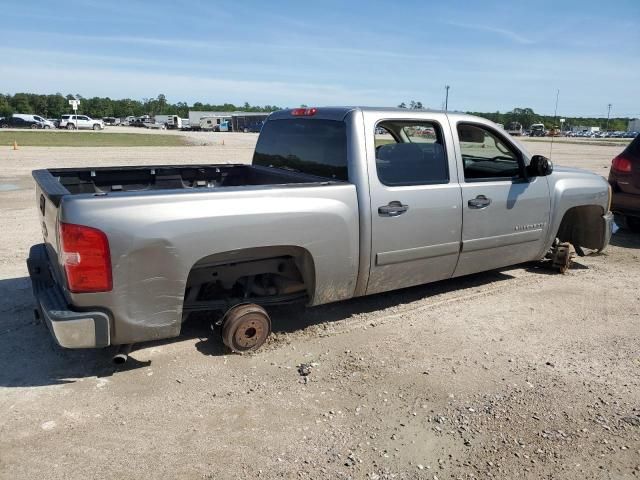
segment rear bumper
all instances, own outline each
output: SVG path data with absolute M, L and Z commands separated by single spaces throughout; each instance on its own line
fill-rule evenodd
M 109 316 L 103 311 L 75 311 L 67 303 L 61 289 L 55 282 L 51 272 L 45 244 L 39 244 L 31 247 L 27 264 L 32 284 L 32 289 L 36 300 L 38 313 L 43 318 L 57 343 L 63 348 L 93 348 L 110 346 L 110 328 Z
M 640 216 L 640 195 L 618 192 L 613 191 L 611 210 L 615 213 L 619 213 L 625 215 L 636 216 Z

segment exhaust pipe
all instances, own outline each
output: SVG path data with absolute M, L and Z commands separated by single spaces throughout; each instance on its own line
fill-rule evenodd
M 122 365 L 126 363 L 133 346 L 133 344 L 127 344 L 125 345 L 121 345 L 118 350 L 116 354 L 112 359 L 113 363 L 117 365 Z

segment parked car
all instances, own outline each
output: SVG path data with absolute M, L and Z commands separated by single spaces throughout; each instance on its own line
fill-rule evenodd
M 129 122 L 129 126 L 143 128 L 147 125 L 146 124 L 151 122 L 151 118 L 148 116 L 145 116 L 141 117 L 137 117 L 132 120 Z
M 56 128 L 53 122 L 42 117 L 38 115 L 16 114 L 13 116 L 19 116 L 24 119 L 26 120 L 30 120 L 32 119 L 39 123 L 40 123 L 42 129 L 49 129 Z
M 261 130 L 264 123 L 264 121 L 259 121 L 261 122 L 256 122 L 248 124 L 243 129 L 244 133 L 259 133 Z
M 38 115 L 30 114 L 21 114 L 17 113 L 8 118 L 19 119 L 23 120 L 28 123 L 26 124 L 26 128 L 41 128 L 46 129 L 55 128 L 52 122 Z M 17 124 L 15 125 L 20 125 L 20 127 L 13 127 L 16 128 L 22 128 L 22 122 L 13 122 Z M 30 126 L 36 123 L 36 127 L 32 127 Z M 6 123 L 10 123 L 8 119 Z
M 55 119 L 51 118 L 46 120 L 51 123 L 54 126 L 51 128 L 59 128 L 60 119 Z
M 26 119 L 20 116 L 13 116 L 0 120 L 0 128 L 18 128 L 41 129 L 45 126 L 40 122 L 32 118 L 30 119 Z
M 162 130 L 166 129 L 166 125 L 163 123 L 156 122 L 152 121 L 148 121 L 143 123 L 144 128 L 151 129 L 155 129 Z
M 61 116 L 59 128 L 65 128 L 69 130 L 80 129 L 102 130 L 105 126 L 103 120 L 96 120 L 84 115 L 76 115 L 66 114 Z
M 532 124 L 530 128 L 530 131 L 529 136 L 532 137 L 544 137 L 547 133 L 547 132 L 543 124 Z
M 487 119 L 456 113 L 350 107 L 288 109 L 271 114 L 261 129 L 251 165 L 239 164 L 65 168 L 34 171 L 37 205 L 44 242 L 31 248 L 28 264 L 39 311 L 60 346 L 71 348 L 104 347 L 179 336 L 182 322 L 195 313 L 218 314 L 224 342 L 236 352 L 258 349 L 270 333 L 271 323 L 266 307 L 296 302 L 318 305 L 543 259 L 563 273 L 571 263 L 571 246 L 602 250 L 609 244 L 613 215 L 609 212 L 610 188 L 603 176 L 579 169 L 554 168 L 549 158 L 529 154 L 517 141 Z M 433 139 L 411 133 L 430 128 Z M 376 126 L 389 133 L 377 138 Z
M 624 149 L 622 153 L 615 157 L 612 161 L 609 174 L 609 182 L 613 191 L 611 210 L 614 212 L 616 224 L 622 228 L 635 232 L 640 232 L 640 136 L 636 136 L 634 140 Z
M 103 118 L 103 122 L 105 125 L 114 126 L 119 125 L 121 120 L 115 117 L 105 117 Z

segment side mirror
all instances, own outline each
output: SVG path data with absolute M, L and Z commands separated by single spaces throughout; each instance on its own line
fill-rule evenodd
M 550 175 L 553 171 L 553 164 L 551 160 L 546 157 L 542 155 L 534 155 L 531 159 L 531 161 L 528 167 L 528 172 L 530 176 L 546 176 Z

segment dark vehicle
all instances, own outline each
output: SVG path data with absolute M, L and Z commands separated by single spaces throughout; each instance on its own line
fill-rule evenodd
M 544 137 L 547 133 L 543 124 L 532 124 L 530 128 L 530 132 L 529 136 L 532 137 Z
M 28 120 L 18 117 L 14 116 L 0 120 L 0 128 L 22 128 L 39 129 L 44 127 L 41 123 L 34 120 Z
M 613 159 L 609 175 L 609 180 L 612 190 L 612 202 L 611 211 L 614 212 L 616 222 L 620 227 L 635 232 L 640 232 L 640 136 L 636 136 L 634 140 L 627 146 L 624 151 Z
M 506 130 L 510 135 L 515 136 L 521 136 L 523 133 L 523 128 L 521 123 L 515 121 L 509 123 Z
M 114 126 L 119 124 L 120 122 L 120 120 L 114 117 L 105 117 L 104 116 L 103 121 L 105 125 Z
M 244 132 L 247 133 L 260 133 L 264 122 L 258 122 L 250 124 L 249 124 L 245 127 L 244 128 Z

